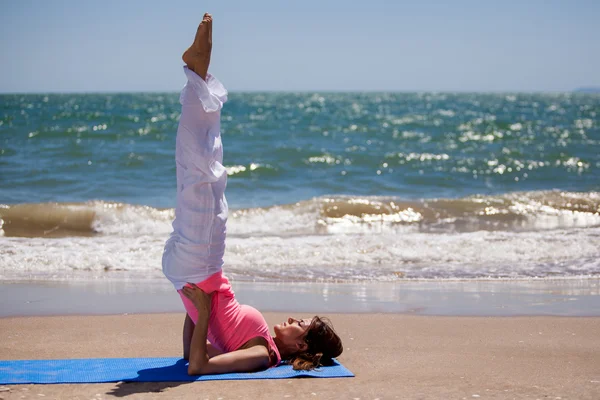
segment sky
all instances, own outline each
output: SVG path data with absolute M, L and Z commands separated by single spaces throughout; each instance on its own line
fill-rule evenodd
M 539 91 L 546 92 L 569 91 L 579 87 L 600 86 L 600 1 L 592 0 L 498 0 L 394 1 L 371 0 L 364 2 L 349 0 L 221 0 L 217 1 L 107 0 L 0 0 L 0 93 L 45 92 L 134 92 L 178 91 L 185 82 L 180 54 L 191 44 L 197 25 L 205 11 L 213 13 L 213 53 L 210 71 L 222 81 L 230 91 L 399 91 L 520 92 Z

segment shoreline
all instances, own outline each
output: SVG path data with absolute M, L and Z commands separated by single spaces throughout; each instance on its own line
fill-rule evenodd
M 247 304 L 265 312 L 289 312 L 366 314 L 373 313 L 442 316 L 560 316 L 577 317 L 600 316 L 600 277 L 587 279 L 430 281 L 366 282 L 351 283 L 263 282 L 232 281 L 232 286 L 240 303 Z M 169 282 L 163 279 L 124 280 L 107 280 L 62 282 L 52 281 L 0 281 L 0 318 L 24 316 L 59 315 L 103 315 L 183 312 L 183 308 L 179 297 Z

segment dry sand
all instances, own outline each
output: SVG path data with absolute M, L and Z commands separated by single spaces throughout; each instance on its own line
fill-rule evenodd
M 439 317 L 390 314 L 338 314 L 330 316 L 344 341 L 345 349 L 340 361 L 356 374 L 356 378 L 197 382 L 193 383 L 124 383 L 53 385 L 10 385 L 0 387 L 0 399 L 102 399 L 118 397 L 152 399 L 262 399 L 306 398 L 311 399 L 389 399 L 600 399 L 600 318 L 540 317 Z M 138 315 L 39 317 L 0 318 L 0 359 L 41 359 L 58 358 L 179 356 L 183 314 L 143 314 Z M 272 325 L 288 315 L 267 313 L 267 321 Z

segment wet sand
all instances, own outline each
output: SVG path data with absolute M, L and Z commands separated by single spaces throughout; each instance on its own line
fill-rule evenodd
M 298 282 L 259 282 L 231 281 L 237 298 L 242 303 L 251 305 L 262 311 L 282 312 L 335 313 L 392 313 L 426 315 L 467 316 L 517 316 L 521 315 L 554 316 L 600 316 L 600 278 L 568 279 L 496 280 L 458 280 L 338 283 Z M 180 298 L 166 279 L 133 279 L 124 277 L 120 280 L 99 279 L 95 280 L 43 281 L 0 281 L 0 317 L 47 315 L 89 315 L 135 313 L 178 312 L 184 311 Z
M 372 314 L 329 314 L 344 342 L 344 352 L 339 360 L 356 374 L 356 378 L 271 380 L 263 381 L 221 381 L 186 383 L 118 383 L 63 385 L 9 385 L 0 387 L 0 399 L 102 399 L 120 397 L 131 399 L 219 399 L 299 398 L 386 399 L 600 399 L 600 317 L 468 317 Z M 5 359 L 41 359 L 60 358 L 176 356 L 180 354 L 183 313 L 88 316 L 45 316 L 0 318 L 0 358 Z M 267 312 L 266 317 L 270 325 L 282 320 L 288 314 Z

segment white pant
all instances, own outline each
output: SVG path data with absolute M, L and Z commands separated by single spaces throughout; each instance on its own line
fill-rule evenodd
M 224 193 L 227 180 L 227 173 L 222 163 L 223 155 L 220 132 L 220 111 L 227 98 L 227 91 L 217 79 L 208 73 L 206 81 L 184 66 L 188 80 L 180 95 L 182 112 L 177 132 L 176 145 L 177 191 L 177 204 L 172 234 L 165 244 L 162 263 L 163 272 L 178 291 L 187 282 L 201 282 L 213 274 L 220 271 L 223 265 L 228 208 Z

